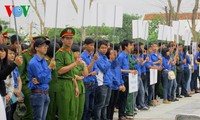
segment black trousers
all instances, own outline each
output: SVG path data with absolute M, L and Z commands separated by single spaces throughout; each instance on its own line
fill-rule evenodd
M 124 86 L 126 87 L 126 91 L 125 92 L 119 91 L 119 99 L 118 99 L 119 113 L 118 114 L 119 118 L 123 116 L 126 116 L 125 110 L 127 99 L 127 95 L 129 90 L 128 81 L 128 76 L 124 77 L 122 77 L 124 81 Z
M 162 71 L 158 71 L 157 79 L 157 83 L 155 85 L 155 91 L 154 94 L 155 92 L 154 96 L 155 100 L 157 96 L 161 97 L 160 91 L 161 92 L 163 92 L 159 90 L 159 86 L 160 86 L 162 79 L 161 81 L 162 77 Z
M 197 85 L 197 77 L 200 81 L 199 70 L 198 71 L 199 67 L 196 71 L 195 69 L 193 74 L 192 72 L 192 79 L 190 84 L 191 88 L 191 91 L 196 90 L 198 90 Z
M 119 92 L 119 90 L 112 90 L 111 94 L 110 103 L 109 101 L 109 106 L 107 108 L 107 117 L 109 120 L 113 120 L 114 110 L 115 106 L 117 103 Z

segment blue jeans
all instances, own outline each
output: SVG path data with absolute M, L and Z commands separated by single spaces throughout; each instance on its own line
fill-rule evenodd
M 176 96 L 177 83 L 176 79 L 174 80 L 172 80 L 172 84 L 171 95 L 171 99 L 175 99 L 176 97 Z
M 36 93 L 32 93 L 30 97 L 30 102 L 32 107 L 33 115 L 33 120 L 46 120 L 47 110 L 48 110 L 48 106 L 50 102 L 49 94 Z
M 187 83 L 187 88 L 186 86 L 187 90 L 187 91 L 191 91 L 191 85 L 190 87 L 192 76 L 192 69 L 189 69 L 189 79 Z
M 189 68 L 184 68 L 183 73 L 183 77 L 182 86 L 180 87 L 182 87 L 181 91 L 182 89 L 181 94 L 184 96 L 188 94 L 187 91 L 187 85 L 189 78 Z
M 174 80 L 169 80 L 168 77 L 168 71 L 164 71 L 162 72 L 163 78 L 163 100 L 167 100 L 171 98 L 171 96 L 172 82 Z
M 192 72 L 192 79 L 190 85 L 191 85 L 191 89 L 192 91 L 197 90 L 198 90 L 197 85 L 197 77 L 200 81 L 199 73 L 199 69 L 198 67 L 196 71 L 195 69 L 193 74 Z
M 147 106 L 148 102 L 148 83 L 146 75 L 146 73 L 142 73 L 141 77 L 143 82 L 144 89 L 145 95 L 144 100 L 145 98 L 145 103 Z
M 82 120 L 90 120 L 92 117 L 94 108 L 95 94 L 95 85 L 91 85 L 93 86 L 85 86 L 86 91 L 85 98 L 85 103 L 83 115 Z
M 95 91 L 96 95 L 95 98 L 94 113 L 94 119 L 97 120 L 102 120 L 107 119 L 106 110 L 109 103 L 111 93 L 111 89 L 107 86 L 103 85 L 102 86 L 98 86 Z
M 143 82 L 140 76 L 138 76 L 138 94 L 137 99 L 138 103 L 141 107 L 142 108 L 146 107 L 145 102 L 144 98 L 145 100 L 145 93 L 144 89 Z

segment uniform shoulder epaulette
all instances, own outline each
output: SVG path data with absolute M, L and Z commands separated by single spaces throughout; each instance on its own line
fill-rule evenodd
M 21 52 L 23 53 L 27 52 L 27 49 L 26 49 Z
M 61 52 L 65 50 L 67 52 L 71 51 L 70 50 L 70 48 L 65 48 L 67 49 L 61 48 L 58 50 Z
M 45 57 L 45 60 L 48 61 L 51 59 L 49 57 Z
M 69 52 L 70 50 L 70 48 L 66 48 L 66 52 Z
M 64 50 L 62 47 L 58 50 L 61 52 Z

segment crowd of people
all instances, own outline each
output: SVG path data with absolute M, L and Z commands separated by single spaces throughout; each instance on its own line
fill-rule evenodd
M 199 93 L 198 85 L 200 57 L 200 45 L 198 45 L 196 53 L 192 53 L 191 47 L 185 47 L 181 44 L 177 44 L 173 42 L 166 44 L 159 44 L 156 42 L 149 43 L 146 45 L 140 42 L 136 42 L 133 40 L 124 40 L 119 43 L 112 44 L 107 40 L 100 40 L 97 42 L 90 38 L 85 39 L 81 48 L 80 45 L 72 42 L 76 31 L 72 28 L 65 28 L 60 34 L 60 38 L 55 45 L 53 41 L 47 40 L 47 37 L 41 36 L 33 37 L 29 46 L 23 45 L 21 37 L 13 34 L 10 38 L 7 34 L 2 33 L 2 28 L 0 25 L 0 92 L 4 103 L 0 109 L 5 109 L 7 120 L 19 119 L 26 120 L 53 120 L 57 119 L 62 120 L 113 120 L 114 111 L 118 108 L 118 116 L 119 120 L 126 120 L 130 116 L 136 115 L 139 110 L 149 110 L 151 106 L 156 106 L 160 104 L 158 99 L 163 99 L 163 104 L 169 104 L 176 101 L 184 97 L 191 97 L 191 94 Z M 138 76 L 138 91 L 133 93 L 129 93 L 129 74 L 133 74 Z M 150 69 L 155 69 L 158 71 L 156 84 L 150 84 Z M 26 109 L 23 115 L 16 111 L 20 103 L 24 104 Z M 56 52 L 54 57 L 54 48 Z

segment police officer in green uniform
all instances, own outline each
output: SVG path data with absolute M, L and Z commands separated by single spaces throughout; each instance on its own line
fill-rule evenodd
M 30 48 L 21 52 L 23 53 L 21 55 L 23 59 L 23 63 L 22 66 L 19 67 L 19 70 L 22 81 L 22 91 L 24 95 L 24 102 L 27 108 L 27 111 L 25 115 L 22 119 L 23 120 L 32 120 L 33 116 L 32 118 L 32 111 L 30 103 L 30 99 L 29 101 L 31 93 L 31 92 L 28 88 L 28 81 L 29 83 L 28 79 L 27 68 L 29 62 L 32 58 L 34 55 L 34 49 L 33 45 L 36 39 L 43 38 L 42 36 L 35 36 L 37 37 L 33 37 L 33 39 L 30 45 Z
M 83 80 L 83 78 L 88 76 L 88 69 L 86 64 L 83 60 L 82 62 L 84 64 L 81 64 L 75 67 L 74 69 L 75 79 L 75 83 L 77 83 L 78 88 L 79 92 L 79 96 L 78 96 L 75 98 L 76 112 L 75 120 L 81 120 L 82 118 L 84 108 L 85 98 L 85 88 Z M 76 59 L 80 58 L 80 49 L 78 48 L 81 48 L 77 45 L 73 45 L 72 48 L 71 48 L 74 53 L 75 60 L 78 60 Z
M 55 120 L 57 107 L 57 96 L 59 95 L 58 91 L 57 78 L 57 73 L 55 69 L 53 70 L 52 71 L 52 79 L 49 83 L 49 87 L 50 87 L 49 91 L 50 103 L 48 108 L 48 112 L 47 115 L 46 120 Z M 49 45 L 47 52 L 47 56 L 45 58 L 48 64 L 49 64 L 51 60 L 53 57 L 53 52 L 54 44 L 52 41 Z M 56 46 L 56 51 L 59 50 L 60 47 L 57 43 Z
M 72 28 L 67 28 L 63 30 L 60 35 L 63 45 L 58 51 L 56 54 L 56 68 L 58 76 L 58 81 L 57 81 L 59 89 L 58 90 L 59 94 L 57 98 L 58 108 L 58 112 L 59 120 L 74 120 L 75 118 L 76 111 L 75 102 L 75 93 L 76 95 L 75 88 L 74 81 L 73 81 L 75 77 L 74 73 L 74 69 L 77 65 L 81 64 L 82 61 L 79 57 L 75 62 L 74 54 L 71 50 L 71 47 L 73 43 L 74 33 L 75 35 L 75 30 Z

